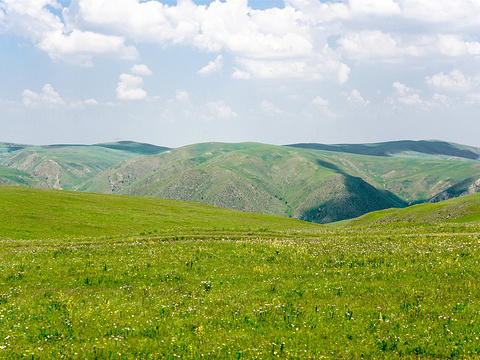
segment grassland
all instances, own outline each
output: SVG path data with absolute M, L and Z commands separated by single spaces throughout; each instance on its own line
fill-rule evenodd
M 382 225 L 329 227 L 269 216 L 243 213 L 196 204 L 153 199 L 8 187 L 0 187 L 0 207 L 3 211 L 0 226 L 0 358 L 21 359 L 97 358 L 101 359 L 216 358 L 249 359 L 392 358 L 478 358 L 480 354 L 480 290 L 478 282 L 480 239 L 477 222 L 468 222 L 458 213 L 459 222 L 440 220 L 446 213 L 438 212 L 436 226 L 422 222 L 419 209 L 406 220 L 395 219 Z M 459 207 L 468 200 L 466 208 L 479 207 L 480 199 L 470 195 L 454 204 L 427 204 L 431 209 L 452 206 Z M 471 213 L 469 219 L 477 220 L 478 215 Z

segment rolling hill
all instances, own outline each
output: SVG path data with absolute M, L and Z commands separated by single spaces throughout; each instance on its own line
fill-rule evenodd
M 223 237 L 232 234 L 239 237 L 260 232 L 263 236 L 274 234 L 277 230 L 285 235 L 290 231 L 295 232 L 310 231 L 314 232 L 323 228 L 319 225 L 280 217 L 242 212 L 199 204 L 160 199 L 94 194 L 46 189 L 34 189 L 23 187 L 0 186 L 0 207 L 2 211 L 2 220 L 0 224 L 0 239 L 26 240 L 57 239 L 65 240 L 87 238 L 101 238 L 106 240 L 111 237 L 121 237 L 148 235 L 152 237 L 167 234 L 185 235 L 208 234 L 213 238 L 217 233 Z
M 195 202 L 249 212 L 276 215 L 320 223 L 327 223 L 357 217 L 369 212 L 390 208 L 400 208 L 429 201 L 434 202 L 479 191 L 480 174 L 479 149 L 456 144 L 436 141 L 406 141 L 372 144 L 332 145 L 313 144 L 288 146 L 278 146 L 255 143 L 203 143 L 172 149 L 147 144 L 124 142 L 89 145 L 66 145 L 34 146 L 0 143 L 0 151 L 4 151 L 0 163 L 0 184 L 161 198 Z
M 393 156 L 404 157 L 415 157 L 445 159 L 455 159 L 480 160 L 480 149 L 478 148 L 458 144 L 435 140 L 422 140 L 418 141 L 406 140 L 401 141 L 395 141 L 378 143 L 364 144 L 338 144 L 330 145 L 315 143 L 305 143 L 286 145 L 288 146 L 316 150 L 320 150 L 349 153 L 363 155 L 389 157 Z
M 206 143 L 183 147 L 152 156 L 143 156 L 122 162 L 86 182 L 79 190 L 86 191 L 156 197 L 197 202 L 245 211 L 272 214 L 321 223 L 331 222 L 359 216 L 368 212 L 393 207 L 403 207 L 410 203 L 421 203 L 467 178 L 480 178 L 480 163 L 473 161 L 459 161 L 436 159 L 368 156 L 348 153 L 293 148 L 253 143 L 234 144 L 216 143 Z
M 151 157 L 140 157 L 120 163 L 86 182 L 81 191 L 115 193 L 130 195 L 155 197 L 197 202 L 244 211 L 286 216 L 308 221 L 323 223 L 361 215 L 365 212 L 392 207 L 404 206 L 404 202 L 394 195 L 367 182 L 356 174 L 349 174 L 333 163 L 328 162 L 328 157 L 300 150 L 277 146 L 251 143 L 237 144 L 210 143 L 189 146 L 167 152 Z
M 476 222 L 480 221 L 480 193 L 476 193 L 455 198 L 435 203 L 430 203 L 420 204 L 401 209 L 390 209 L 373 212 L 347 222 L 345 224 L 351 226 L 367 226 L 392 224 L 396 226 L 400 223 L 435 224 L 446 223 L 463 223 Z
M 132 158 L 142 154 L 155 154 L 167 150 L 167 148 L 146 144 L 130 142 L 118 142 L 93 145 L 52 145 L 42 146 L 22 145 L 7 143 L 0 143 L 0 165 L 23 172 L 23 178 L 18 181 L 12 179 L 7 183 L 11 185 L 16 184 L 44 188 L 75 190 L 84 182 L 102 171 L 123 160 Z M 4 178 L 0 171 L 0 181 Z

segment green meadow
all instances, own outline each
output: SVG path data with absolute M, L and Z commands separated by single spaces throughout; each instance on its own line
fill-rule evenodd
M 396 359 L 480 358 L 480 286 L 478 282 L 480 245 L 480 233 L 477 220 L 480 197 L 473 195 L 447 202 L 370 214 L 359 220 L 324 226 L 271 216 L 239 212 L 197 204 L 156 199 L 10 187 L 0 187 L 0 359 L 118 359 L 195 359 L 210 358 L 233 359 Z

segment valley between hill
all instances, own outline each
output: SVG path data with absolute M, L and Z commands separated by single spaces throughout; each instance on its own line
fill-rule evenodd
M 480 172 L 479 149 L 440 141 L 405 141 L 374 144 L 340 145 L 305 144 L 278 146 L 254 143 L 227 144 L 223 143 L 204 143 L 173 149 L 129 142 L 89 145 L 54 145 L 39 147 L 3 143 L 4 155 L 0 162 L 0 184 L 152 197 L 195 202 L 248 212 L 276 215 L 318 223 L 327 223 L 354 218 L 373 211 L 427 202 L 434 202 L 479 191 Z

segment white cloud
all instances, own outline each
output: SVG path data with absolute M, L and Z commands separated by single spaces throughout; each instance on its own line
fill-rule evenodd
M 224 65 L 224 60 L 222 55 L 218 55 L 214 61 L 211 61 L 204 67 L 197 72 L 199 75 L 206 76 L 219 72 L 220 72 Z
M 406 34 L 397 34 L 385 33 L 379 30 L 366 30 L 359 32 L 346 32 L 337 42 L 339 45 L 339 51 L 345 56 L 356 60 L 383 61 L 395 63 L 400 63 L 407 58 L 431 58 L 434 62 L 439 55 L 452 58 L 469 57 L 480 57 L 480 43 L 476 41 L 466 41 L 460 35 L 450 34 L 418 34 L 414 35 Z
M 226 119 L 237 118 L 239 117 L 237 113 L 233 111 L 231 107 L 227 105 L 222 101 L 218 101 L 214 102 L 207 102 L 205 106 L 207 113 L 207 118 L 211 120 L 216 118 L 219 119 Z
M 189 95 L 187 91 L 181 90 L 176 90 L 175 95 L 176 100 L 180 102 L 188 102 L 189 100 Z
M 435 104 L 442 105 L 445 107 L 449 107 L 450 105 L 450 98 L 446 95 L 435 93 L 432 97 L 432 99 Z
M 315 25 L 327 23 L 332 23 L 351 18 L 351 9 L 346 4 L 338 2 L 331 2 L 323 3 L 319 1 L 303 0 L 285 0 L 285 4 L 303 13 L 307 17 L 310 24 Z
M 84 104 L 88 106 L 94 106 L 98 105 L 98 101 L 94 99 L 88 99 L 84 101 Z
M 425 98 L 420 95 L 420 91 L 409 87 L 404 84 L 397 81 L 393 85 L 395 95 L 386 99 L 385 102 L 391 104 L 393 108 L 395 108 L 400 105 L 411 106 L 415 106 L 424 109 L 441 106 L 445 107 L 449 107 L 450 102 L 448 96 L 436 93 L 430 98 L 432 99 Z
M 393 85 L 396 95 L 396 101 L 401 104 L 408 105 L 425 105 L 426 103 L 415 90 L 409 87 L 404 84 L 396 81 Z
M 431 87 L 445 90 L 449 91 L 466 92 L 478 86 L 478 83 L 470 77 L 466 77 L 459 69 L 456 69 L 447 74 L 443 72 L 437 74 L 430 77 L 425 78 L 427 84 Z
M 24 90 L 22 93 L 22 103 L 27 107 L 50 106 L 63 105 L 66 103 L 50 84 L 45 84 L 39 94 L 29 89 Z
M 311 102 L 314 106 L 314 108 L 313 112 L 311 112 L 306 110 L 305 109 L 304 114 L 310 117 L 315 116 L 314 114 L 318 112 L 319 112 L 323 115 L 321 116 L 326 116 L 330 118 L 337 118 L 341 115 L 331 110 L 329 101 L 320 96 L 317 96 L 311 100 Z
M 367 59 L 372 58 L 379 59 L 393 59 L 398 60 L 398 56 L 401 55 L 401 51 L 399 47 L 399 40 L 395 38 L 390 34 L 387 34 L 377 30 L 373 31 L 366 31 L 350 33 L 345 34 L 338 42 L 341 47 L 341 51 L 347 56 L 356 59 Z
M 116 89 L 117 98 L 123 100 L 139 100 L 146 99 L 147 95 L 146 91 L 142 89 L 143 83 L 143 78 L 129 74 L 120 74 L 120 80 Z
M 401 13 L 401 10 L 399 6 L 395 1 L 389 0 L 380 0 L 382 1 L 374 0 L 350 0 L 349 2 L 351 10 L 354 13 L 373 15 L 389 16 L 390 15 L 397 15 Z
M 437 0 L 433 1 L 417 0 L 399 0 L 399 3 L 402 8 L 403 16 L 410 19 L 414 19 L 426 23 L 443 23 L 455 25 L 456 28 L 467 26 L 478 26 L 478 15 L 480 12 L 480 3 L 475 0 L 457 0 L 453 1 L 449 0 Z
M 326 39 L 320 40 L 314 37 L 309 22 L 309 15 L 290 6 L 260 10 L 251 9 L 246 0 L 213 1 L 207 6 L 196 5 L 189 1 L 181 1 L 175 6 L 168 6 L 156 1 L 121 0 L 115 1 L 80 0 L 76 16 L 89 27 L 128 38 L 136 42 L 154 42 L 162 45 L 177 44 L 192 46 L 203 51 L 232 53 L 239 61 L 239 66 L 231 77 L 244 79 L 258 77 L 263 78 L 290 77 L 312 79 L 310 70 L 313 70 L 313 78 L 318 80 L 328 78 L 333 68 L 333 76 L 343 83 L 348 77 L 348 67 L 340 62 L 333 51 L 325 51 Z M 223 65 L 223 55 L 218 56 L 197 73 L 206 76 L 219 71 Z M 262 67 L 257 71 L 248 65 L 256 62 Z M 318 47 L 313 42 L 319 42 Z
M 465 102 L 468 105 L 476 105 L 480 104 L 480 93 L 472 93 L 467 95 L 467 98 Z
M 24 106 L 31 108 L 47 107 L 50 108 L 61 108 L 80 109 L 86 106 L 91 106 L 98 105 L 98 102 L 94 99 L 88 99 L 83 101 L 79 100 L 75 100 L 63 99 L 61 95 L 55 90 L 51 84 L 47 84 L 42 87 L 41 92 L 37 93 L 29 89 L 24 90 L 22 93 L 22 102 Z
M 280 114 L 284 113 L 284 111 L 272 103 L 267 101 L 268 100 L 263 100 L 260 104 L 260 108 L 262 111 L 271 115 Z
M 240 79 L 248 79 L 253 77 L 265 79 L 286 78 L 301 78 L 313 80 L 333 79 L 338 81 L 339 83 L 343 83 L 347 81 L 351 69 L 346 65 L 338 61 L 326 59 L 322 62 L 320 58 L 315 61 L 292 60 L 288 61 L 278 60 L 256 60 L 244 58 L 237 58 L 236 61 L 239 66 L 232 75 L 233 78 Z
M 370 104 L 370 101 L 363 98 L 361 94 L 358 90 L 354 89 L 347 95 L 347 100 L 353 105 L 362 107 L 367 106 Z
M 320 96 L 316 96 L 312 101 L 313 104 L 320 107 L 328 107 L 329 105 L 329 101 L 325 99 L 324 99 Z
M 133 65 L 131 69 L 132 74 L 136 75 L 145 76 L 151 75 L 153 74 L 151 70 L 149 69 L 147 65 L 143 64 L 135 64 L 137 65 Z
M 110 54 L 126 59 L 133 59 L 138 57 L 138 53 L 135 47 L 125 45 L 125 37 L 93 32 L 74 28 L 69 30 L 60 18 L 49 11 L 48 7 L 62 9 L 61 5 L 55 0 L 3 0 L 3 7 L 6 15 L 2 25 L 7 32 L 27 38 L 40 49 L 46 52 L 55 61 L 61 60 L 84 66 L 92 66 L 92 55 L 105 54 Z
M 59 30 L 45 34 L 44 39 L 37 44 L 38 47 L 48 53 L 53 60 L 66 60 L 72 62 L 76 62 L 81 65 L 89 66 L 93 65 L 91 61 L 92 54 L 115 54 L 124 59 L 135 59 L 139 56 L 136 48 L 132 46 L 124 46 L 124 37 L 105 35 L 88 31 L 82 32 L 83 31 L 74 30 L 67 35 Z M 75 61 L 76 57 L 86 60 L 80 61 Z

